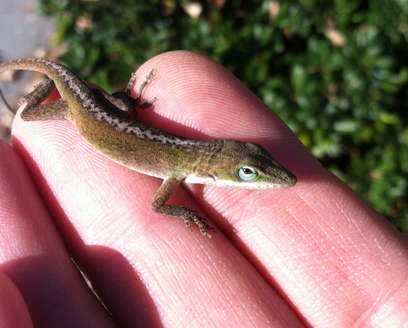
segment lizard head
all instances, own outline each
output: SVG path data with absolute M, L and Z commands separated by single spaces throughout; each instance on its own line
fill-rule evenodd
M 208 175 L 205 183 L 225 187 L 247 189 L 276 189 L 294 186 L 297 181 L 297 177 L 284 167 L 260 145 L 252 143 L 245 143 L 233 140 L 222 140 L 223 145 L 219 151 L 211 157 L 207 170 Z

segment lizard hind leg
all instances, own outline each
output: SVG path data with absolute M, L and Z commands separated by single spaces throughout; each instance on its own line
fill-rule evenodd
M 136 99 L 131 97 L 130 92 L 131 94 L 131 89 L 136 80 L 136 74 L 132 72 L 131 78 L 129 81 L 127 86 L 125 92 L 132 103 L 132 105 L 140 109 L 144 109 L 149 108 L 151 107 L 156 98 L 154 98 L 150 101 L 149 101 L 142 103 L 141 102 L 142 95 L 146 87 L 150 82 L 152 80 L 153 76 L 154 69 L 152 69 L 146 77 L 142 84 L 140 86 L 138 95 Z
M 62 99 L 50 103 L 44 104 L 40 104 L 47 99 L 55 88 L 55 83 L 51 80 L 45 80 L 37 85 L 33 91 L 29 94 L 24 97 L 20 100 L 20 105 L 27 103 L 20 115 L 24 121 L 47 120 L 63 119 L 67 118 L 68 111 L 66 101 Z

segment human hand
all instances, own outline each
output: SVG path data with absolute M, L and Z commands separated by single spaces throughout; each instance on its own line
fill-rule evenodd
M 259 143 L 298 177 L 298 185 L 288 189 L 260 191 L 228 189 L 198 185 L 181 186 L 170 202 L 201 210 L 219 230 L 209 241 L 193 226 L 193 234 L 186 229 L 182 220 L 153 213 L 150 208 L 151 200 L 162 181 L 135 172 L 114 163 L 92 149 L 68 121 L 22 122 L 17 116 L 13 130 L 13 148 L 0 144 L 0 222 L 2 241 L 0 248 L 2 261 L 0 279 L 0 321 L 10 327 L 29 327 L 32 321 L 36 327 L 126 326 L 212 327 L 302 327 L 401 326 L 408 321 L 407 300 L 408 242 L 386 221 L 337 178 L 320 166 L 282 121 L 225 69 L 206 57 L 191 52 L 172 52 L 155 57 L 139 68 L 136 90 L 152 67 L 156 74 L 143 95 L 147 100 L 157 97 L 152 109 L 138 110 L 138 118 L 145 123 L 188 138 L 224 138 Z M 109 311 L 109 315 L 83 282 L 70 258 L 75 261 L 86 274 Z

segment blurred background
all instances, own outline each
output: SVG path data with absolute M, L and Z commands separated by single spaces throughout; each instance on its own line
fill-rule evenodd
M 225 66 L 282 118 L 317 159 L 352 188 L 401 231 L 408 233 L 408 125 L 408 0 L 370 1 L 325 0 L 245 1 L 210 0 L 203 1 L 161 0 L 84 1 L 42 0 L 28 8 L 31 14 L 47 17 L 39 20 L 41 27 L 36 38 L 47 39 L 38 48 L 15 55 L 11 50 L 19 48 L 16 43 L 29 42 L 30 35 L 20 31 L 21 40 L 14 38 L 11 45 L 0 39 L 1 60 L 32 56 L 44 57 L 62 62 L 84 79 L 99 85 L 109 92 L 124 89 L 131 73 L 149 58 L 166 51 L 183 49 L 205 54 Z M 6 24 L 2 19 L 0 34 L 11 33 L 18 19 Z M 0 4 L 0 17 L 6 18 L 5 5 Z M 34 34 L 36 26 L 29 29 Z

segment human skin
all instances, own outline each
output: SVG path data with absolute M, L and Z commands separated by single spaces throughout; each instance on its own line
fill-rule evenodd
M 298 183 L 292 188 L 262 191 L 229 189 L 198 185 L 182 185 L 169 202 L 200 210 L 218 230 L 211 239 L 202 236 L 194 225 L 192 233 L 186 229 L 182 220 L 153 213 L 149 205 L 162 180 L 143 175 L 116 164 L 95 151 L 85 142 L 69 121 L 22 122 L 17 113 L 13 127 L 13 147 L 0 143 L 0 327 L 266 327 L 402 327 L 408 320 L 408 243 L 404 237 L 348 187 L 318 163 L 283 122 L 227 70 L 205 56 L 179 51 L 160 55 L 148 61 L 138 71 L 134 92 L 153 67 L 156 73 L 144 93 L 145 100 L 156 99 L 152 108 L 138 110 L 138 119 L 145 123 L 188 138 L 233 139 L 261 144 L 282 164 L 298 177 Z M 70 258 L 82 269 L 110 313 L 106 311 L 84 282 Z M 49 100 L 58 99 L 55 92 Z

